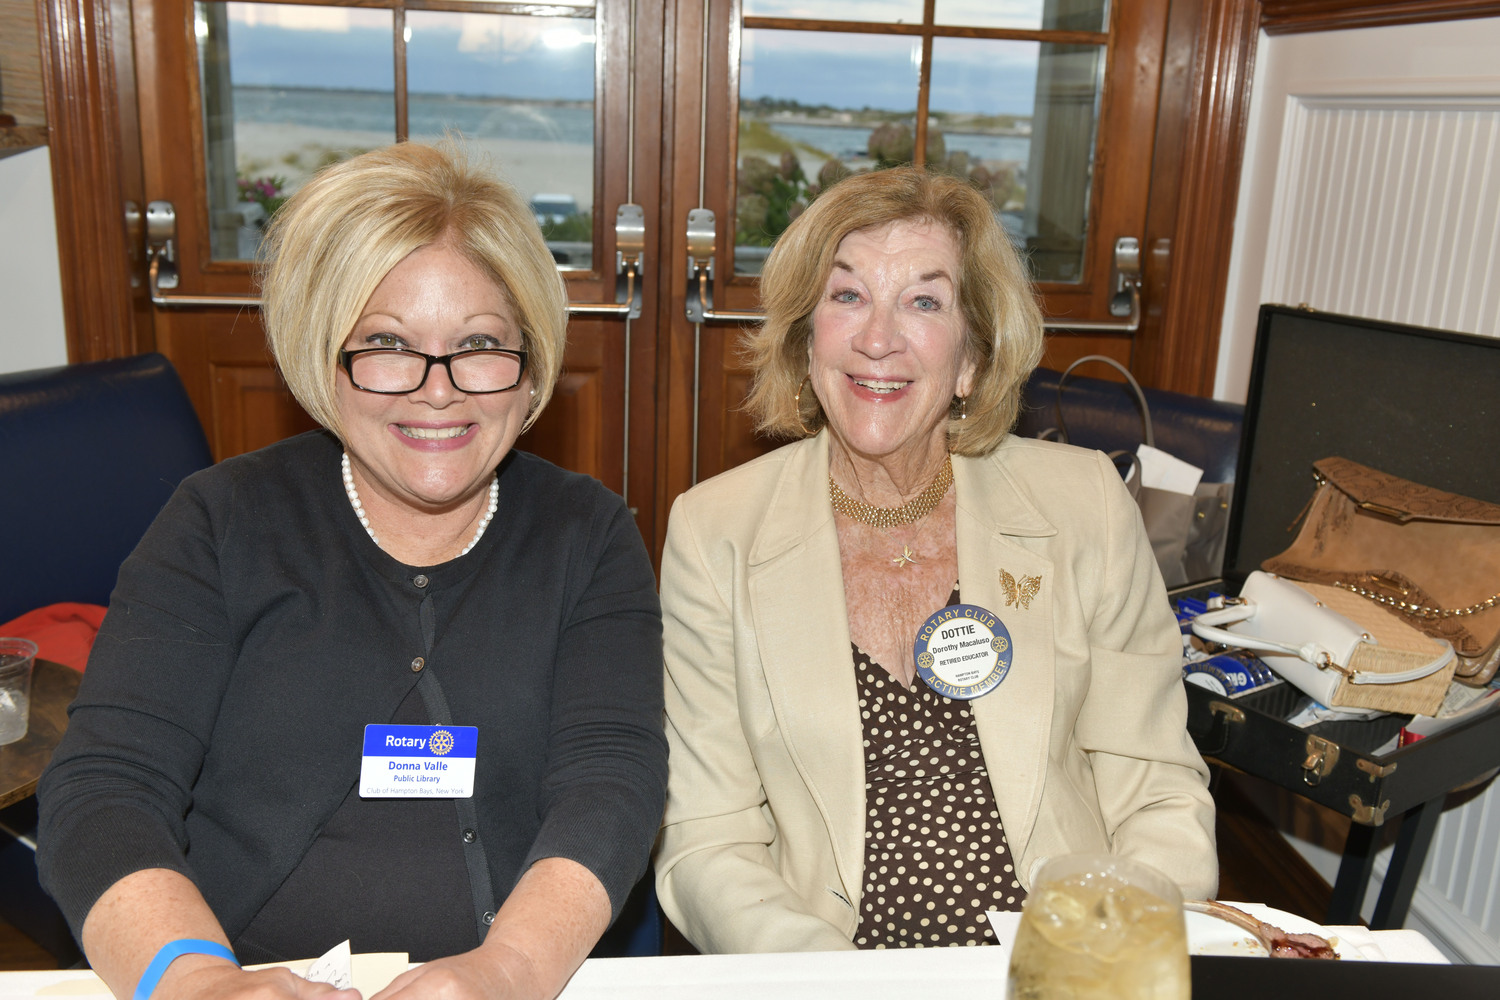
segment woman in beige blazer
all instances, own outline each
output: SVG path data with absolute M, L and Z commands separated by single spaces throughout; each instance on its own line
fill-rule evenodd
M 1018 909 L 1039 860 L 1084 849 L 1126 855 L 1164 871 L 1192 898 L 1212 895 L 1218 879 L 1206 769 L 1186 733 L 1179 634 L 1135 506 L 1106 457 L 1067 446 L 1010 437 L 1022 385 L 1040 355 L 1041 323 L 1024 271 L 985 199 L 964 183 L 906 168 L 850 177 L 822 195 L 779 241 L 761 279 L 767 319 L 750 342 L 756 377 L 748 404 L 765 430 L 804 438 L 692 489 L 674 505 L 662 565 L 670 780 L 657 864 L 659 898 L 670 920 L 703 952 L 761 952 L 984 942 L 986 909 Z M 962 657 L 940 637 L 974 630 Z

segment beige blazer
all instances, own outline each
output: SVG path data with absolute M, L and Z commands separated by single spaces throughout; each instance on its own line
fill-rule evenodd
M 660 901 L 673 924 L 705 953 L 851 949 L 863 883 L 865 791 L 862 737 L 835 526 L 827 489 L 827 432 L 720 475 L 679 497 L 672 511 L 661 571 L 670 770 L 668 801 L 656 865 Z M 1010 437 L 990 457 L 954 459 L 958 569 L 962 599 L 997 613 L 1012 636 L 1013 664 L 1000 686 L 973 702 L 976 724 L 1004 830 L 1025 887 L 1038 860 L 1070 851 L 1103 850 L 1138 858 L 1173 877 L 1188 897 L 1207 898 L 1216 889 L 1217 867 L 1206 768 L 1185 731 L 1179 633 L 1137 511 L 1111 463 L 1098 452 Z M 1028 607 L 1008 602 L 1000 571 L 1042 579 Z

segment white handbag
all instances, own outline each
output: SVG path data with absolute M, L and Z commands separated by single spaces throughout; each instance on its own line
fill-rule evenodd
M 1360 718 L 1387 712 L 1433 715 L 1441 705 L 1456 666 L 1453 648 L 1447 641 L 1426 636 L 1387 611 L 1344 590 L 1326 585 L 1294 582 L 1262 571 L 1251 572 L 1238 598 L 1214 600 L 1210 610 L 1192 620 L 1193 634 L 1208 641 L 1258 651 L 1271 669 L 1323 705 L 1340 710 L 1345 717 Z

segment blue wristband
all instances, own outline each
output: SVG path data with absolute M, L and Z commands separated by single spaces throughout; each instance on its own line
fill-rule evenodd
M 230 948 L 213 941 L 202 939 L 180 939 L 168 943 L 160 949 L 144 971 L 133 994 L 133 1000 L 147 1000 L 172 962 L 184 954 L 203 954 L 224 958 L 238 965 L 238 961 Z

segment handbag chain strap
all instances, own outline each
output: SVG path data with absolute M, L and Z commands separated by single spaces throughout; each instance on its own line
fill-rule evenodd
M 1485 600 L 1461 609 L 1447 609 L 1411 603 L 1390 595 L 1341 581 L 1335 581 L 1334 585 L 1385 606 L 1393 608 L 1405 614 L 1430 620 L 1436 620 L 1470 616 L 1500 606 L 1500 592 Z M 1381 579 L 1372 575 L 1370 579 Z
M 1500 606 L 1500 592 L 1485 600 L 1461 609 L 1446 609 L 1409 602 L 1385 593 L 1341 581 L 1334 581 L 1335 586 L 1371 600 L 1381 605 L 1393 608 L 1404 614 L 1429 620 L 1439 620 L 1470 616 Z M 1396 581 L 1376 574 L 1366 574 L 1367 580 L 1384 582 L 1404 596 L 1409 592 Z M 1313 475 L 1316 486 L 1320 488 L 1329 483 L 1328 477 L 1315 467 Z M 1359 503 L 1361 507 L 1395 515 L 1399 512 L 1370 503 Z M 1298 517 L 1299 521 L 1311 505 L 1311 499 Z

